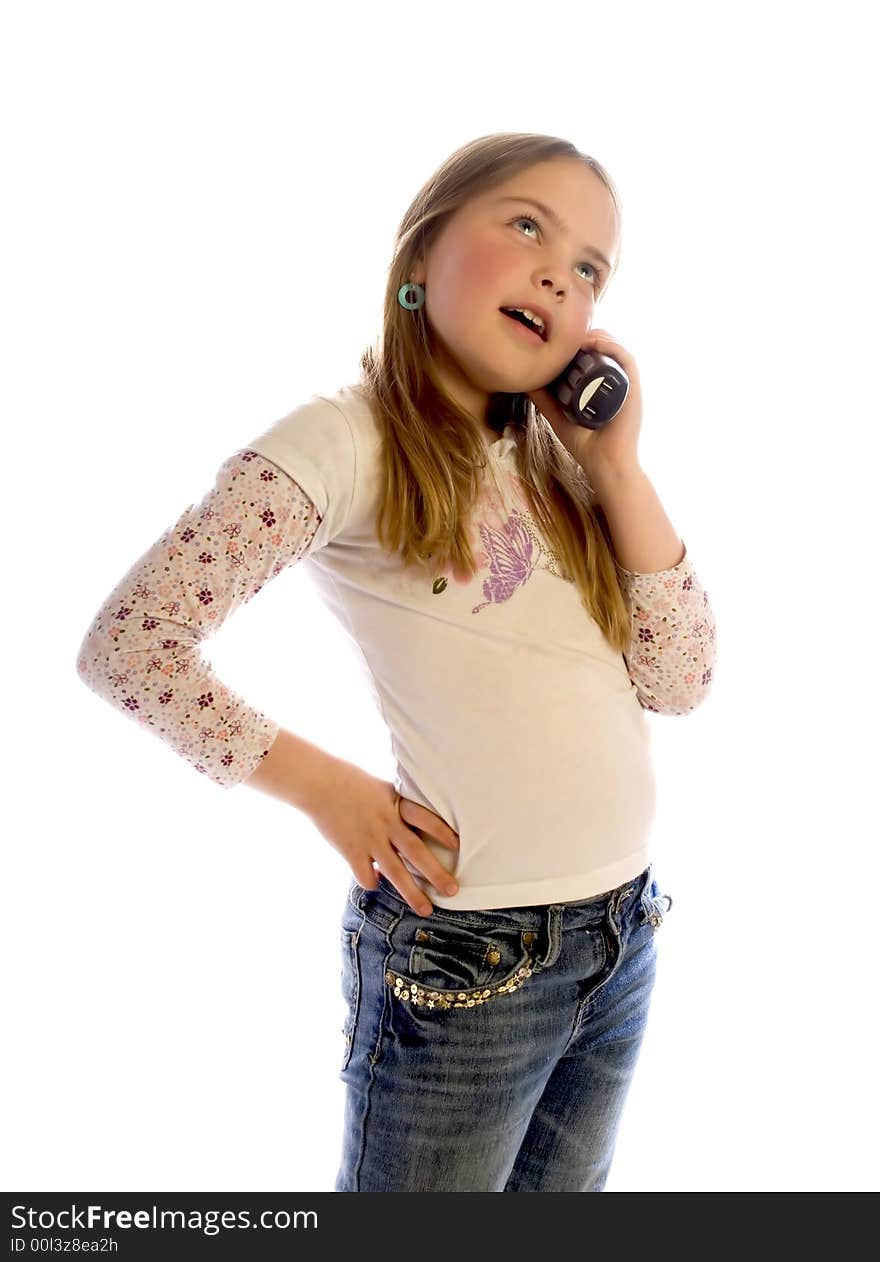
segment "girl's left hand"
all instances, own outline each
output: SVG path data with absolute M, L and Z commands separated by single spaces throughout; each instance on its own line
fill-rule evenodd
M 604 330 L 590 329 L 579 349 L 594 350 L 618 362 L 628 376 L 629 388 L 625 402 L 609 424 L 599 430 L 591 430 L 569 420 L 558 402 L 546 387 L 534 389 L 528 395 L 539 412 L 548 420 L 561 442 L 584 469 L 591 484 L 595 486 L 603 474 L 619 473 L 639 466 L 637 447 L 643 411 L 640 379 L 637 365 L 631 354 Z

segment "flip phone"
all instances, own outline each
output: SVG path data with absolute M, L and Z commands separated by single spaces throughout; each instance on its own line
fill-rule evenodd
M 623 405 L 629 391 L 629 380 L 623 369 L 615 360 L 594 350 L 581 350 L 559 375 L 546 387 L 563 408 L 567 417 L 575 423 L 594 430 L 609 424 Z

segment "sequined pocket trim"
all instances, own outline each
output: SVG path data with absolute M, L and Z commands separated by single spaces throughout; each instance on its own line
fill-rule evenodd
M 495 985 L 474 990 L 437 989 L 423 987 L 410 978 L 390 970 L 385 972 L 385 979 L 396 997 L 415 1006 L 430 1009 L 447 1009 L 455 1007 L 472 1007 L 486 1002 L 501 995 L 513 993 L 533 974 L 534 958 L 529 958 L 528 962 L 518 967 L 512 976 Z

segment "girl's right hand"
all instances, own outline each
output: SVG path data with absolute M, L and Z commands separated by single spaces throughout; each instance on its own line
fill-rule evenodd
M 417 914 L 428 915 L 434 908 L 401 860 L 401 854 L 438 889 L 449 894 L 456 893 L 459 887 L 453 876 L 437 859 L 409 824 L 419 828 L 453 851 L 459 848 L 459 836 L 440 816 L 413 800 L 397 796 L 393 784 L 373 776 L 354 764 L 334 757 L 307 813 L 323 836 L 346 859 L 358 884 L 367 889 L 377 889 L 379 880 L 372 863 L 391 882 Z

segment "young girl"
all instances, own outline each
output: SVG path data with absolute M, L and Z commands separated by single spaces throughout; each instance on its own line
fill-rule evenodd
M 155 733 L 220 787 L 248 784 L 305 811 L 354 874 L 341 914 L 342 988 L 347 1006 L 340 1071 L 347 1092 L 338 1191 L 598 1191 L 606 1184 L 619 1122 L 645 1029 L 656 964 L 655 933 L 672 901 L 654 877 L 649 838 L 655 798 L 646 714 L 689 714 L 705 699 L 713 672 L 715 625 L 707 595 L 638 458 L 643 399 L 633 355 L 592 322 L 620 255 L 620 205 L 613 183 L 600 164 L 557 137 L 504 133 L 481 138 L 456 151 L 418 192 L 402 220 L 388 280 L 380 347 L 362 355 L 363 378 L 329 396 L 314 395 L 227 459 L 202 504 L 189 508 L 117 585 L 87 632 L 76 663 L 84 683 Z M 302 559 L 321 593 L 363 654 L 398 762 L 393 786 L 287 732 L 224 685 L 199 655 L 199 645 L 268 581 Z M 546 388 L 583 346 L 618 360 L 631 383 L 624 405 L 608 426 L 592 432 L 569 421 Z

